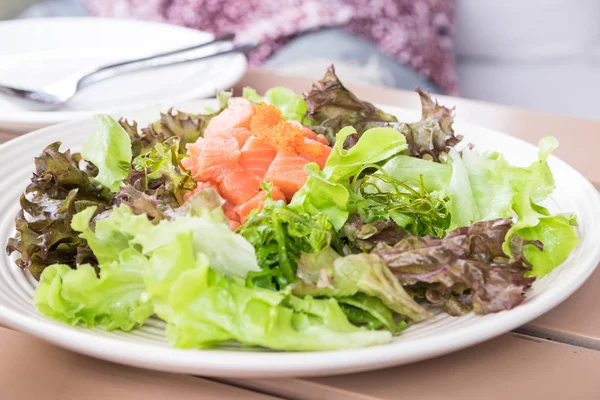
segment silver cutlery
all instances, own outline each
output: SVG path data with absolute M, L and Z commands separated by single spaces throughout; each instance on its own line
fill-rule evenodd
M 173 58 L 175 57 L 216 43 L 232 41 L 234 34 L 227 34 L 208 42 L 193 46 L 138 59 L 131 60 L 105 65 L 87 73 L 75 75 L 46 86 L 39 90 L 13 87 L 0 84 L 0 94 L 26 108 L 34 110 L 50 110 L 59 108 L 70 100 L 80 90 L 101 81 L 117 76 L 145 70 L 159 68 L 210 59 L 236 53 L 246 54 L 259 44 L 254 43 L 237 46 L 205 55 L 194 55 L 184 58 Z

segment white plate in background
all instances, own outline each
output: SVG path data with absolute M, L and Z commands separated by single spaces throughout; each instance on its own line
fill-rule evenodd
M 142 57 L 191 46 L 214 39 L 212 34 L 172 25 L 134 20 L 98 18 L 49 18 L 0 22 L 0 84 L 35 89 L 77 73 L 84 73 L 99 66 L 119 61 Z M 62 109 L 55 111 L 30 111 L 20 107 L 5 98 L 0 96 L 0 130 L 25 132 L 61 122 L 103 112 L 116 112 L 132 107 L 139 107 L 157 104 L 171 104 L 193 99 L 213 97 L 216 90 L 226 89 L 234 85 L 247 70 L 246 56 L 239 54 L 233 54 L 213 59 L 125 75 L 98 83 L 82 90 Z M 223 43 L 195 51 L 200 55 L 230 48 L 231 43 Z

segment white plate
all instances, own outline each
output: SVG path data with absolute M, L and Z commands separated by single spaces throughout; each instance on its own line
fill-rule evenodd
M 581 225 L 577 228 L 581 241 L 567 261 L 546 277 L 535 282 L 524 303 L 512 310 L 483 316 L 467 315 L 457 318 L 442 314 L 430 321 L 412 326 L 390 344 L 369 348 L 326 352 L 288 353 L 223 347 L 211 350 L 181 350 L 170 348 L 164 337 L 164 323 L 152 319 L 144 328 L 127 333 L 67 326 L 50 320 L 37 312 L 31 302 L 36 281 L 19 269 L 5 254 L 0 255 L 0 320 L 7 325 L 29 333 L 54 344 L 92 356 L 120 363 L 152 369 L 209 376 L 232 377 L 269 377 L 330 375 L 368 370 L 408 363 L 445 354 L 486 340 L 521 326 L 553 308 L 574 292 L 594 270 L 600 259 L 600 247 L 597 243 L 600 233 L 600 196 L 594 187 L 579 173 L 562 161 L 553 156 L 548 159 L 556 180 L 557 189 L 546 204 L 553 212 L 575 212 Z M 13 218 L 18 211 L 18 197 L 28 183 L 33 167 L 33 158 L 50 142 L 62 140 L 64 148 L 80 149 L 84 138 L 94 129 L 94 121 L 88 120 L 51 127 L 29 134 L 0 146 L 0 159 L 11 161 L 3 163 L 3 174 L 0 180 L 2 191 L 0 198 L 0 243 L 4 243 L 14 233 Z M 526 165 L 537 157 L 537 148 L 513 137 L 487 129 L 459 122 L 456 126 L 457 131 L 465 135 L 465 141 L 473 142 L 480 148 L 493 148 L 503 152 L 513 163 Z M 146 122 L 157 118 L 157 109 L 129 112 L 128 117 Z M 387 106 L 386 110 L 403 118 L 418 118 L 417 113 Z M 188 111 L 201 110 L 206 103 L 181 108 Z
M 131 20 L 95 18 L 49 18 L 0 22 L 0 84 L 33 88 L 39 88 L 73 74 L 84 73 L 104 64 L 152 55 L 209 41 L 213 38 L 211 34 L 172 25 Z M 111 112 L 158 103 L 166 104 L 200 98 L 213 97 L 216 89 L 220 90 L 228 88 L 235 84 L 247 69 L 246 57 L 240 54 L 235 54 L 200 62 L 194 62 L 181 65 L 120 76 L 91 86 L 78 93 L 66 107 L 57 111 L 31 111 L 21 108 L 0 96 L 0 130 L 9 130 L 24 132 L 101 112 Z M 231 48 L 230 42 L 195 50 L 198 55 Z

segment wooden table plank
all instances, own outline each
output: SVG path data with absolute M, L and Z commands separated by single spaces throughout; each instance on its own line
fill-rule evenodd
M 9 140 L 17 137 L 19 135 L 15 133 L 1 132 L 0 133 L 0 143 L 2 143 Z
M 275 379 L 225 380 L 231 383 L 295 400 L 315 399 L 340 400 L 344 399 L 359 400 L 398 400 L 402 399 L 417 400 L 424 399 L 431 400 L 457 398 L 464 400 L 499 400 L 514 399 L 543 400 L 568 398 L 582 400 L 597 399 L 600 394 L 600 381 L 597 374 L 600 369 L 600 352 L 568 345 L 513 334 L 509 334 L 462 351 L 426 361 L 393 368 L 356 374 L 307 379 Z
M 0 328 L 0 399 L 30 399 L 59 400 L 71 399 L 104 400 L 108 399 L 147 400 L 181 399 L 200 400 L 226 399 L 273 400 L 278 398 L 196 377 L 157 372 L 128 367 L 94 359 L 52 346 L 22 333 Z
M 519 332 L 552 340 L 600 350 L 600 266 L 583 286 L 566 301 L 547 313 L 518 330 Z

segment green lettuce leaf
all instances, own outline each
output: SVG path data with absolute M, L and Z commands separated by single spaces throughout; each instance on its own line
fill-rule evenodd
M 73 222 L 73 228 L 82 231 L 81 237 L 85 238 L 101 264 L 115 258 L 123 250 L 132 244 L 141 246 L 145 255 L 168 244 L 178 233 L 192 233 L 195 252 L 202 252 L 208 257 L 211 267 L 227 276 L 237 276 L 244 279 L 249 271 L 260 271 L 253 246 L 240 235 L 231 231 L 217 210 L 208 210 L 199 216 L 184 215 L 175 217 L 172 221 L 163 220 L 154 226 L 145 215 L 135 215 L 128 206 L 121 206 L 114 209 L 108 217 L 97 221 L 94 232 L 89 226 L 89 218 L 94 210 L 90 207 L 74 217 Z
M 383 168 L 393 178 L 413 183 L 418 175 L 423 176 L 424 185 L 441 198 L 447 197 L 451 220 L 451 227 L 467 226 L 476 222 L 501 218 L 516 217 L 516 222 L 509 232 L 504 243 L 505 254 L 511 254 L 509 246 L 513 234 L 518 233 L 527 239 L 541 241 L 545 246 L 543 251 L 532 246 L 527 246 L 524 253 L 533 266 L 530 275 L 543 276 L 564 261 L 577 243 L 577 233 L 570 224 L 572 219 L 562 216 L 552 216 L 544 209 L 537 205 L 548 197 L 554 189 L 554 180 L 547 159 L 558 144 L 554 137 L 545 137 L 538 144 L 538 160 L 526 167 L 516 167 L 509 164 L 503 156 L 496 152 L 481 153 L 474 149 L 465 149 L 460 153 L 451 149 L 449 164 L 442 164 L 401 155 L 395 157 L 386 163 Z M 390 185 L 377 184 L 381 191 L 390 191 Z
M 383 170 L 397 181 L 404 182 L 414 185 L 419 182 L 421 175 L 426 189 L 430 191 L 442 191 L 446 190 L 452 175 L 452 165 L 448 164 L 436 163 L 429 160 L 425 160 L 406 155 L 397 155 L 383 165 Z M 377 182 L 377 185 L 382 191 L 391 190 L 392 187 L 384 182 Z
M 513 197 L 517 194 L 528 197 L 535 202 L 539 202 L 545 199 L 554 189 L 554 180 L 550 169 L 546 160 L 548 155 L 559 145 L 554 137 L 547 137 L 540 140 L 538 159 L 528 167 L 515 167 L 511 165 L 498 153 L 482 154 L 474 150 L 464 149 L 462 156 L 455 152 L 451 154 L 453 171 L 448 190 L 451 198 L 451 210 L 453 221 L 453 226 L 463 226 L 478 221 L 499 218 L 504 218 L 511 215 Z
M 303 299 L 287 294 L 259 288 L 248 288 L 234 279 L 226 279 L 205 264 L 195 262 L 194 267 L 172 277 L 176 280 L 169 285 L 171 289 L 168 297 L 170 312 L 165 316 L 168 323 L 166 336 L 175 347 L 184 348 L 205 348 L 220 343 L 235 340 L 246 345 L 261 346 L 279 350 L 298 351 L 307 351 L 330 350 L 368 346 L 391 342 L 391 334 L 386 331 L 369 331 L 351 324 L 335 299 L 315 299 L 308 297 Z M 165 257 L 170 257 L 166 251 Z
M 130 248 L 119 253 L 117 259 L 100 265 L 100 278 L 96 274 L 94 268 L 88 264 L 80 265 L 75 271 L 65 264 L 55 264 L 46 268 L 35 292 L 33 302 L 39 311 L 49 317 L 73 325 L 82 323 L 89 327 L 99 325 L 109 330 L 120 329 L 126 331 L 143 324 L 154 313 L 152 304 L 148 301 L 143 280 L 143 273 L 147 259 L 134 249 Z
M 302 123 L 305 119 L 305 115 L 308 109 L 308 106 L 302 97 L 298 95 L 291 89 L 283 87 L 274 87 L 268 90 L 265 93 L 264 97 L 260 96 L 254 89 L 247 87 L 243 88 L 243 97 L 255 104 L 264 102 L 275 106 L 281 110 L 283 118 L 296 121 Z
M 339 305 L 346 315 L 349 321 L 358 326 L 365 326 L 373 330 L 383 328 L 396 335 L 402 331 L 407 325 L 406 321 L 402 320 L 396 322 L 391 311 L 379 298 L 373 297 L 359 293 L 349 297 L 337 298 Z
M 365 132 L 355 146 L 347 150 L 343 148 L 344 140 L 357 132 L 351 127 L 346 127 L 338 133 L 340 139 L 335 145 L 322 171 L 314 164 L 309 164 L 305 168 L 309 176 L 306 183 L 294 196 L 290 203 L 291 207 L 310 213 L 325 213 L 336 230 L 341 228 L 349 216 L 348 203 L 351 192 L 349 178 L 362 172 L 365 166 L 383 161 L 407 149 L 406 141 L 403 135 L 395 129 L 389 128 L 374 128 Z
M 264 98 L 254 89 L 250 87 L 244 87 L 242 91 L 242 97 L 254 104 L 258 104 L 264 101 Z
M 96 221 L 92 230 L 92 219 L 96 212 L 95 207 L 88 207 L 73 217 L 72 228 L 81 232 L 80 237 L 86 240 L 98 260 L 98 276 L 93 268 L 88 265 L 81 265 L 75 271 L 59 263 L 45 269 L 35 295 L 36 306 L 45 315 L 74 324 L 82 322 L 89 326 L 101 325 L 111 329 L 119 328 L 127 331 L 144 322 L 152 313 L 155 305 L 157 314 L 162 317 L 170 310 L 165 292 L 170 292 L 169 273 L 179 273 L 184 269 L 193 267 L 196 258 L 199 254 L 216 269 L 220 270 L 229 276 L 237 276 L 244 278 L 249 271 L 258 271 L 253 247 L 240 236 L 232 232 L 224 222 L 224 217 L 217 214 L 216 209 L 221 210 L 218 204 L 215 209 L 208 209 L 201 213 L 197 207 L 193 215 L 180 216 L 154 224 L 144 215 L 136 215 L 126 206 L 116 207 L 110 215 Z M 182 244 L 181 238 L 185 239 L 184 246 L 175 247 Z
M 359 254 L 340 257 L 332 248 L 326 248 L 318 253 L 312 254 L 303 254 L 298 263 L 298 281 L 291 286 L 294 294 L 304 296 L 346 297 L 361 293 L 378 298 L 388 307 L 398 313 L 415 321 L 419 321 L 429 317 L 429 313 L 414 301 L 405 291 L 402 286 L 388 268 L 376 255 L 368 254 Z
M 96 131 L 85 140 L 82 153 L 83 158 L 92 163 L 98 168 L 98 175 L 94 178 L 113 192 L 118 192 L 123 180 L 128 176 L 132 158 L 131 141 L 126 131 L 111 117 L 107 115 L 97 115 L 94 117 L 97 127 Z
M 543 277 L 565 261 L 573 249 L 577 246 L 579 239 L 574 228 L 577 224 L 575 215 L 550 215 L 547 209 L 535 204 L 523 194 L 519 194 L 514 198 L 513 209 L 517 216 L 517 221 L 508 232 L 504 244 L 504 249 L 507 254 L 511 254 L 510 242 L 514 234 L 526 239 L 539 241 L 543 243 L 543 249 L 531 245 L 525 246 L 524 251 L 525 258 L 532 264 L 532 269 L 527 275 Z
M 305 166 L 305 170 L 309 176 L 306 182 L 300 190 L 295 194 L 290 203 L 290 207 L 299 211 L 305 212 L 312 215 L 325 214 L 334 228 L 338 230 L 343 226 L 349 215 L 348 206 L 348 201 L 350 197 L 349 183 L 345 182 L 332 182 L 325 176 L 316 163 L 310 163 Z
M 344 149 L 342 145 L 334 145 L 333 149 L 326 162 L 323 172 L 329 181 L 338 182 L 344 179 L 352 177 L 366 165 L 370 164 L 374 164 L 387 159 L 407 149 L 406 138 L 396 130 L 388 128 L 373 128 L 363 133 L 359 141 L 349 150 Z M 346 127 L 339 131 L 337 136 L 342 143 L 347 137 L 357 132 L 353 127 Z

